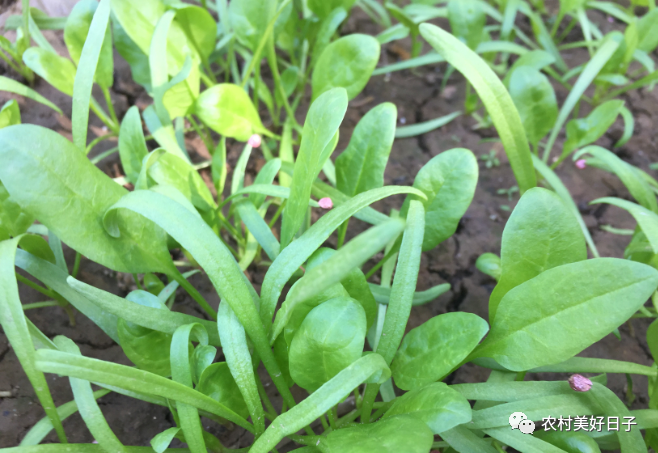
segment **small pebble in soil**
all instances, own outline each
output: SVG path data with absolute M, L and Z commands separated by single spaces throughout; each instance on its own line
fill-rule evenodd
M 579 392 L 585 392 L 590 390 L 592 386 L 592 381 L 587 378 L 583 376 L 578 374 L 573 374 L 568 380 L 570 386 L 572 390 Z

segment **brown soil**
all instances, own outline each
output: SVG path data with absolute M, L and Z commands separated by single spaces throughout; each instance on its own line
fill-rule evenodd
M 475 269 L 475 259 L 484 252 L 500 253 L 500 238 L 509 213 L 503 205 L 513 208 L 518 199 L 518 193 L 510 199 L 496 192 L 516 184 L 501 144 L 481 142 L 496 135 L 492 129 L 474 130 L 475 121 L 469 117 L 460 117 L 448 125 L 421 137 L 396 140 L 385 176 L 386 184 L 411 185 L 419 169 L 432 157 L 450 148 L 465 147 L 480 157 L 495 148 L 501 166 L 487 169 L 482 161 L 475 197 L 455 235 L 430 252 L 423 254 L 418 285 L 419 291 L 447 281 L 453 289 L 430 304 L 413 309 L 408 328 L 414 328 L 435 315 L 457 310 L 471 312 L 488 319 L 487 303 L 495 282 Z M 464 79 L 457 73 L 452 76 L 446 90 L 441 94 L 440 85 L 445 65 L 374 77 L 361 95 L 354 99 L 343 123 L 338 151 L 344 149 L 358 120 L 371 108 L 385 100 L 397 105 L 400 124 L 411 124 L 442 116 L 463 108 Z M 578 205 L 602 256 L 621 257 L 629 238 L 604 232 L 598 226 L 608 224 L 621 228 L 634 228 L 634 220 L 619 209 L 604 206 L 588 207 L 588 201 L 604 196 L 631 198 L 617 178 L 594 168 L 579 170 L 566 161 L 557 171 Z M 0 398 L 0 447 L 16 447 L 27 431 L 45 415 L 4 334 L 0 332 L 0 392 L 10 392 L 11 396 Z M 174 425 L 168 409 L 110 393 L 98 402 L 118 438 L 127 445 L 147 445 L 152 436 Z M 30 318 L 47 336 L 66 335 L 80 345 L 83 355 L 130 365 L 120 348 L 89 320 L 78 313 L 75 327 L 70 327 L 67 315 L 61 309 L 50 307 L 27 312 Z M 653 127 L 658 121 L 658 91 L 630 93 L 625 99 L 636 120 L 636 130 L 633 138 L 616 153 L 627 161 L 647 171 L 650 163 L 658 160 L 658 144 Z M 583 352 L 583 356 L 622 360 L 652 365 L 645 337 L 649 321 L 635 318 L 621 327 L 621 341 L 610 335 Z M 135 287 L 132 277 L 110 271 L 83 258 L 79 279 L 100 288 L 124 296 Z M 128 66 L 118 57 L 114 95 L 118 115 L 122 115 L 130 104 L 143 104 L 148 99 L 141 89 L 131 81 Z M 23 122 L 37 124 L 69 134 L 67 122 L 42 105 L 20 98 Z M 248 447 L 251 438 L 241 430 L 222 426 L 204 419 L 204 425 L 229 448 Z M 466 365 L 447 378 L 448 383 L 485 381 L 490 371 L 473 365 Z M 93 439 L 77 413 L 64 422 L 70 442 L 91 442 Z M 57 405 L 73 399 L 67 378 L 46 375 Z M 42 81 L 38 81 L 35 88 L 59 106 L 70 119 L 70 98 L 58 92 Z M 647 408 L 647 377 L 633 376 L 633 390 L 636 398 L 631 408 Z M 359 31 L 373 34 L 378 32 L 363 14 L 354 14 L 344 29 L 345 33 Z M 196 275 L 191 281 L 216 308 L 219 299 L 205 275 Z M 202 313 L 186 294 L 179 291 L 174 309 L 203 317 Z M 610 150 L 621 133 L 622 125 L 618 122 L 598 143 Z M 626 381 L 624 375 L 609 375 L 609 386 L 623 399 L 626 391 Z M 113 177 L 121 173 L 118 155 L 103 160 L 100 167 Z M 23 304 L 43 300 L 43 296 L 21 284 L 20 293 Z M 384 212 L 400 207 L 402 198 L 394 197 L 378 203 L 375 207 Z M 263 269 L 253 268 L 249 272 L 258 291 L 263 277 Z M 586 57 L 580 51 L 566 56 L 569 65 L 574 66 Z M 367 227 L 354 220 L 348 239 Z M 232 146 L 229 153 L 230 164 L 235 165 L 240 149 Z M 526 379 L 559 379 L 567 376 L 529 375 Z M 94 155 L 116 144 L 107 142 L 96 148 Z M 102 124 L 92 117 L 90 135 Z M 556 87 L 560 105 L 568 93 Z M 205 150 L 201 147 L 193 159 L 203 161 Z M 251 175 L 260 164 L 257 158 L 250 165 Z M 0 92 L 0 103 L 14 96 Z M 67 262 L 73 263 L 73 252 L 66 249 Z M 198 140 L 190 140 L 191 152 L 197 147 Z M 48 32 L 48 37 L 61 40 L 57 34 Z M 607 22 L 601 17 L 602 29 L 606 32 Z M 394 62 L 394 54 L 388 54 L 383 57 Z M 52 433 L 46 441 L 57 441 Z M 573 40 L 578 40 L 577 32 L 572 32 Z M 272 388 L 271 393 L 276 401 L 276 391 Z

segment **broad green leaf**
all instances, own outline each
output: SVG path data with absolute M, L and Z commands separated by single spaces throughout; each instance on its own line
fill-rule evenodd
M 358 194 L 384 185 L 384 173 L 393 142 L 397 115 L 397 110 L 394 104 L 388 103 L 382 103 L 368 112 L 358 123 L 354 130 L 348 146 L 336 159 L 336 174 L 337 188 L 345 194 L 351 197 Z
M 521 66 L 512 73 L 509 83 L 510 95 L 518 110 L 528 139 L 536 151 L 540 140 L 550 132 L 558 116 L 558 108 L 555 93 L 548 79 L 537 70 L 529 66 Z
M 602 338 L 631 317 L 655 290 L 658 285 L 658 271 L 644 264 L 612 258 L 597 258 L 559 266 L 545 271 L 508 292 L 500 302 L 490 333 L 487 338 L 474 353 L 472 357 L 491 357 L 510 370 L 521 371 L 544 365 L 554 364 L 566 360 Z
M 590 144 L 594 142 L 604 135 L 617 118 L 623 105 L 623 101 L 619 100 L 613 100 L 604 103 L 595 108 L 587 117 L 572 120 L 567 123 L 566 130 L 567 139 L 565 142 L 562 154 L 563 158 L 574 150 Z
M 431 429 L 434 434 L 439 434 L 460 425 L 471 421 L 471 407 L 467 400 L 459 393 L 443 383 L 437 382 L 408 392 L 400 397 L 395 399 L 393 404 L 383 415 L 382 420 L 401 414 L 407 414 L 422 421 Z
M 329 300 L 312 309 L 296 332 L 290 345 L 289 354 L 289 364 L 291 376 L 298 385 L 311 393 L 315 391 L 345 368 L 360 358 L 362 354 L 366 335 L 366 318 L 362 306 L 352 299 L 344 297 L 337 297 Z
M 547 141 L 542 158 L 546 163 L 559 133 L 567 120 L 572 111 L 580 100 L 586 90 L 618 48 L 620 44 L 612 39 L 606 39 L 586 65 L 561 108 L 556 122 Z
M 78 407 L 79 412 L 85 424 L 94 438 L 103 449 L 108 453 L 125 453 L 124 447 L 112 430 L 105 419 L 102 412 L 97 403 L 92 390 L 91 382 L 71 377 L 69 379 L 74 398 Z M 71 340 L 63 336 L 56 336 L 54 341 L 59 350 L 82 357 L 79 347 Z
M 482 100 L 497 130 L 509 159 L 520 189 L 524 192 L 536 185 L 535 173 L 532 164 L 530 151 L 521 120 L 512 100 L 502 83 L 484 60 L 453 36 L 434 25 L 422 24 L 419 29 L 422 35 L 443 57 L 466 77 L 473 86 Z
M 450 290 L 450 284 L 446 283 L 431 288 L 425 291 L 415 292 L 412 301 L 412 306 L 422 305 L 432 301 L 441 295 Z M 390 302 L 391 289 L 370 283 L 368 283 L 371 292 L 377 303 L 384 305 L 388 305 Z
M 497 281 L 499 281 L 501 276 L 502 271 L 501 264 L 501 258 L 493 253 L 484 253 L 478 257 L 475 264 L 477 269 L 481 272 L 492 277 Z
M 638 203 L 648 210 L 658 213 L 658 204 L 656 201 L 656 197 L 650 185 L 639 173 L 637 168 L 619 158 L 616 154 L 598 146 L 589 146 L 574 154 L 574 160 L 578 159 L 587 154 L 591 155 L 596 159 L 590 163 L 596 166 L 602 161 L 605 170 L 616 174 Z
M 390 372 L 383 358 L 375 352 L 364 356 L 343 370 L 304 400 L 283 414 L 278 416 L 261 437 L 257 439 L 251 448 L 250 453 L 267 453 L 278 444 L 281 439 L 288 435 L 298 431 L 316 419 L 337 404 L 359 385 L 367 380 L 373 378 L 379 383 L 385 382 L 390 376 Z
M 287 300 L 286 310 L 280 310 L 275 318 L 271 339 L 271 343 L 280 334 L 290 318 L 297 305 L 303 303 L 347 277 L 353 269 L 359 267 L 376 253 L 384 248 L 389 241 L 393 240 L 400 234 L 404 227 L 404 222 L 399 219 L 392 219 L 387 222 L 374 227 L 361 234 L 346 244 L 325 262 L 318 266 L 308 270 L 304 277 L 296 287 L 294 292 L 289 293 Z
M 184 31 L 188 41 L 203 59 L 208 59 L 215 48 L 217 32 L 217 24 L 213 18 L 207 10 L 201 7 L 192 5 L 179 5 L 177 9 L 175 21 L 179 24 L 182 30 Z
M 145 0 L 137 4 L 129 0 L 112 0 L 112 10 L 114 19 L 120 23 L 122 27 L 130 38 L 141 50 L 144 54 L 148 56 L 151 39 L 156 24 L 165 11 L 165 5 L 159 0 Z
M 172 334 L 146 328 L 119 317 L 117 324 L 117 330 L 119 338 L 119 343 L 127 357 L 140 369 L 167 377 L 171 375 L 169 352 L 172 338 Z M 126 299 L 131 302 L 155 309 L 167 310 L 166 306 L 155 296 L 149 297 L 134 291 L 128 295 Z
M 62 111 L 53 103 L 35 91 L 28 87 L 14 80 L 4 76 L 0 76 L 0 91 L 6 91 L 26 97 L 49 107 L 62 115 Z
M 327 18 L 336 8 L 341 8 L 348 13 L 352 10 L 351 9 L 356 2 L 356 0 L 309 0 L 308 7 L 318 18 L 323 19 Z
M 653 250 L 653 253 L 658 253 L 658 214 L 647 209 L 639 205 L 623 199 L 610 197 L 604 197 L 592 201 L 591 204 L 604 203 L 611 204 L 627 211 L 632 215 L 645 235 Z
M 637 46 L 637 48 L 645 52 L 650 53 L 654 51 L 658 45 L 658 10 L 653 9 L 639 19 L 637 23 L 637 32 L 639 39 Z
M 23 236 L 20 242 L 20 248 L 33 255 L 54 264 L 57 264 L 59 268 L 67 272 L 66 267 L 61 265 L 61 260 L 58 264 L 54 253 L 49 244 L 43 237 L 33 234 L 28 234 Z
M 283 215 L 281 231 L 281 248 L 283 249 L 288 246 L 301 226 L 307 210 L 307 205 L 310 198 L 312 185 L 321 170 L 325 160 L 329 158 L 331 150 L 326 150 L 336 135 L 346 111 L 348 101 L 347 92 L 342 88 L 334 88 L 323 94 L 312 103 L 306 118 L 302 134 L 302 140 L 294 168 L 291 189 L 291 195 Z
M 354 453 L 367 453 L 376 451 L 383 453 L 395 453 L 404 451 L 406 453 L 428 453 L 432 446 L 433 436 L 428 427 L 420 423 L 413 417 L 405 415 L 398 415 L 372 424 L 368 424 L 331 431 L 327 437 L 320 440 L 321 450 L 331 453 L 347 452 Z
M 26 212 L 35 217 L 67 245 L 88 258 L 117 271 L 126 272 L 170 272 L 173 266 L 166 244 L 166 234 L 159 228 L 137 215 L 119 212 L 116 219 L 124 232 L 120 238 L 111 237 L 102 227 L 102 218 L 106 210 L 128 192 L 105 175 L 81 153 L 79 149 L 56 132 L 35 125 L 17 125 L 0 130 L 0 160 L 11 161 L 13 165 L 0 168 L 0 179 L 12 197 Z
M 568 453 L 600 453 L 601 451 L 595 440 L 590 437 L 586 434 L 582 432 L 576 432 L 544 431 L 543 429 L 535 430 L 534 436 L 535 436 L 543 441 L 563 450 Z
M 378 308 L 377 306 L 377 302 L 363 273 L 359 268 L 356 268 L 347 274 L 347 276 L 341 280 L 341 284 L 345 289 L 349 295 L 351 297 L 359 302 L 365 311 L 367 323 L 367 328 L 370 328 L 376 317 Z
M 486 16 L 479 0 L 450 0 L 448 3 L 448 15 L 452 32 L 453 35 L 461 40 L 471 49 L 475 49 L 482 40 L 484 36 L 484 29 L 486 21 Z
M 246 91 L 237 85 L 225 83 L 211 87 L 200 94 L 196 102 L 195 111 L 201 120 L 212 129 L 218 133 L 245 142 L 253 133 L 264 133 L 264 129 L 259 116 L 252 103 Z
M 278 365 L 270 347 L 266 332 L 257 312 L 258 296 L 230 252 L 209 226 L 204 223 L 200 218 L 183 206 L 158 193 L 143 190 L 132 192 L 125 196 L 109 210 L 114 211 L 123 208 L 133 211 L 157 223 L 193 257 L 206 272 L 222 300 L 229 304 L 252 341 L 257 352 L 277 387 L 289 405 L 294 405 L 293 399 L 283 379 Z M 112 222 L 113 213 L 109 211 L 104 220 L 106 227 L 114 233 L 116 227 Z
M 351 34 L 337 40 L 326 46 L 319 58 L 313 72 L 312 81 L 312 91 L 314 100 L 324 93 L 334 88 L 341 87 L 346 89 L 348 99 L 353 99 L 361 92 L 367 83 L 379 59 L 380 51 L 380 46 L 376 39 L 370 36 L 362 34 Z
M 495 320 L 498 307 L 504 296 L 512 289 L 554 267 L 587 259 L 587 252 L 581 231 L 576 221 L 560 198 L 554 192 L 541 188 L 534 188 L 524 194 L 515 208 L 507 223 L 503 232 L 501 247 L 501 277 L 490 297 L 489 306 L 489 316 L 491 323 Z
M 0 240 L 4 240 L 9 238 L 18 236 L 26 232 L 27 230 L 34 221 L 34 217 L 23 211 L 19 205 L 9 193 L 0 181 Z
M 164 453 L 169 446 L 171 442 L 181 429 L 180 427 L 172 427 L 158 434 L 151 439 L 150 443 L 153 449 L 157 453 Z
M 148 153 L 144 137 L 138 106 L 132 106 L 127 111 L 122 121 L 119 136 L 119 153 L 123 169 L 126 173 L 126 177 L 131 183 L 135 184 L 140 172 L 143 159 Z
M 428 384 L 439 380 L 445 376 L 456 366 L 461 363 L 476 346 L 488 330 L 488 325 L 482 318 L 470 313 L 455 312 L 438 315 L 411 331 L 405 336 L 392 364 L 391 368 L 396 385 L 403 390 L 410 390 L 420 388 Z
M 277 0 L 236 0 L 230 2 L 228 9 L 230 25 L 239 41 L 253 52 L 256 52 L 258 46 L 269 23 L 276 13 L 277 7 Z
M 148 55 L 138 46 L 135 43 L 122 27 L 118 20 L 112 19 L 112 32 L 114 45 L 118 53 L 124 58 L 130 67 L 132 78 L 135 82 L 143 86 L 147 91 L 151 91 L 151 79 Z
M 55 428 L 60 442 L 66 442 L 66 437 L 45 377 L 35 364 L 35 351 L 19 296 L 17 281 L 15 275 L 14 261 L 18 244 L 21 236 L 13 239 L 0 241 L 0 323 L 9 342 L 32 386 L 41 405 Z
M 81 282 L 69 276 L 68 284 L 74 292 L 83 296 L 107 313 L 139 326 L 172 335 L 179 326 L 197 322 L 201 324 L 208 330 L 210 345 L 221 346 L 219 337 L 213 322 L 200 319 L 193 316 L 161 309 L 161 305 L 157 308 L 155 303 L 149 304 L 133 302 Z
M 74 65 L 71 61 L 52 52 L 38 47 L 30 47 L 23 55 L 23 61 L 25 65 L 49 83 L 58 90 L 70 96 L 73 96 L 74 81 L 76 73 L 76 69 Z
M 85 41 L 88 39 L 88 35 L 94 14 L 99 6 L 97 0 L 84 0 L 75 4 L 71 12 L 67 18 L 64 30 L 64 40 L 70 55 L 75 64 L 79 65 Z M 95 76 L 96 81 L 102 88 L 108 88 L 112 86 L 114 66 L 112 48 L 112 37 L 108 26 L 103 40 Z
M 249 413 L 243 397 L 232 375 L 229 367 L 226 362 L 218 362 L 212 364 L 205 369 L 200 378 L 197 390 L 232 410 L 242 417 L 247 417 Z
M 262 433 L 265 428 L 265 418 L 257 386 L 251 357 L 244 329 L 227 303 L 219 303 L 217 326 L 222 342 L 222 348 L 231 376 L 235 379 L 234 383 L 243 397 L 242 402 L 248 410 L 257 431 Z M 238 397 L 224 387 L 225 397 L 230 396 L 237 401 Z M 234 409 L 238 413 L 246 417 L 245 411 Z M 229 407 L 233 407 L 237 404 L 225 404 Z M 222 379 L 227 382 L 227 376 Z M 225 370 L 224 374 L 229 375 Z
M 0 110 L 0 129 L 12 125 L 21 124 L 21 118 L 19 106 L 16 100 L 11 100 L 7 101 Z
M 455 233 L 459 222 L 473 199 L 478 177 L 478 167 L 477 160 L 471 151 L 461 148 L 445 151 L 434 157 L 420 169 L 416 176 L 413 186 L 423 192 L 428 200 L 423 202 L 425 209 L 425 234 L 422 246 L 424 252 L 432 249 Z M 406 201 L 402 209 L 402 216 L 406 215 L 409 201 Z
M 297 269 L 319 248 L 335 229 L 351 216 L 376 201 L 391 195 L 401 193 L 412 193 L 423 196 L 422 192 L 409 187 L 388 186 L 366 192 L 356 196 L 340 206 L 336 206 L 308 229 L 304 234 L 288 247 L 284 249 L 271 266 L 265 276 L 261 291 L 261 298 L 260 315 L 264 326 L 271 326 L 271 321 L 280 295 L 284 286 L 289 280 Z
M 509 87 L 509 79 L 516 69 L 523 67 L 529 67 L 539 71 L 552 64 L 555 63 L 555 58 L 548 52 L 541 50 L 534 50 L 524 54 L 519 56 L 519 57 L 510 68 L 503 80 L 505 86 Z
M 348 12 L 341 6 L 337 6 L 325 17 L 323 19 L 318 30 L 312 53 L 312 61 L 311 65 L 314 67 L 316 62 L 324 50 L 331 41 L 338 28 L 348 16 Z M 322 4 L 321 8 L 325 9 L 325 4 Z

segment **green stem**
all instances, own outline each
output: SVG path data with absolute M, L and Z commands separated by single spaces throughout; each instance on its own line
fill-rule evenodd
M 27 304 L 22 305 L 23 310 L 26 310 L 39 308 L 55 306 L 60 306 L 59 302 L 52 300 L 54 301 L 46 301 Z
M 1 58 L 15 71 L 19 74 L 22 74 L 22 71 L 12 62 L 10 58 L 5 55 L 4 52 L 0 52 L 0 58 Z
M 73 268 L 72 275 L 75 278 L 77 276 L 80 266 L 81 258 L 81 254 L 78 252 L 76 252 L 76 254 Z
M 378 393 L 380 385 L 367 384 L 364 394 L 361 413 L 361 423 L 370 423 L 372 411 L 375 399 Z
M 140 290 L 144 290 L 141 284 L 139 277 L 137 273 L 133 273 L 132 275 L 136 284 L 137 288 Z
M 189 282 L 178 270 L 174 268 L 175 272 L 170 277 L 177 281 L 182 288 L 191 296 L 208 315 L 212 320 L 217 321 L 217 314 L 216 312 L 196 289 Z
M 275 83 L 275 87 L 279 92 L 282 99 L 284 108 L 293 125 L 296 129 L 301 130 L 300 126 L 295 119 L 294 112 L 290 105 L 282 83 L 276 59 L 276 53 L 273 39 L 270 39 L 268 49 L 268 62 L 270 66 Z
M 113 133 L 115 132 L 110 132 L 110 133 L 97 137 L 87 146 L 86 150 L 86 154 L 90 154 L 88 153 L 99 143 L 105 140 L 115 137 L 119 134 Z
M 117 152 L 119 149 L 118 147 L 115 147 L 103 152 L 96 156 L 90 159 L 90 161 L 94 164 L 96 164 L 104 159 L 109 156 Z
M 337 249 L 339 249 L 343 246 L 346 234 L 349 221 L 349 219 L 348 219 L 339 226 L 338 232 L 337 245 Z
M 120 124 L 120 123 L 116 114 L 111 97 L 111 95 L 108 88 L 104 87 L 101 87 L 109 113 L 111 117 L 113 122 L 118 125 Z
M 90 102 L 90 108 L 96 115 L 109 129 L 117 134 L 119 133 L 119 126 L 110 119 L 103 109 L 98 103 L 92 95 Z
M 187 117 L 196 133 L 199 135 L 207 148 L 209 154 L 212 154 L 214 150 L 214 145 L 211 138 L 202 131 L 198 123 L 191 114 Z

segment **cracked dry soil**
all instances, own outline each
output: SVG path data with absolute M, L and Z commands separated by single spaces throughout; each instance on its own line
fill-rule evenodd
M 468 117 L 459 117 L 448 125 L 420 137 L 395 140 L 385 176 L 385 184 L 410 185 L 419 169 L 434 156 L 450 148 L 465 147 L 480 157 L 494 148 L 501 164 L 488 170 L 480 160 L 480 175 L 474 200 L 460 223 L 455 235 L 422 257 L 418 291 L 448 281 L 453 289 L 429 304 L 413 309 L 407 329 L 415 328 L 435 315 L 458 310 L 471 312 L 488 319 L 487 303 L 495 282 L 475 269 L 474 262 L 484 252 L 500 253 L 500 240 L 505 223 L 518 198 L 518 193 L 511 198 L 497 191 L 515 186 L 515 181 L 501 144 L 484 141 L 496 135 L 492 129 L 474 130 L 475 121 Z M 440 90 L 444 67 L 430 67 L 373 77 L 363 93 L 353 100 L 342 125 L 338 151 L 345 149 L 357 121 L 371 108 L 388 100 L 397 106 L 399 123 L 411 124 L 442 116 L 463 108 L 464 82 L 460 74 L 453 74 L 445 91 Z M 613 176 L 593 168 L 578 170 L 567 160 L 557 171 L 578 205 L 602 256 L 621 257 L 629 239 L 602 231 L 599 226 L 609 224 L 619 228 L 634 228 L 635 224 L 629 214 L 605 205 L 590 207 L 587 202 L 605 195 L 631 199 L 622 184 Z M 27 431 L 45 415 L 4 334 L 0 334 L 0 447 L 16 447 Z M 110 426 L 125 445 L 147 445 L 152 436 L 174 425 L 167 409 L 112 393 L 98 400 Z M 28 311 L 29 318 L 48 336 L 66 335 L 80 345 L 83 355 L 130 365 L 121 348 L 78 312 L 75 327 L 70 326 L 67 315 L 57 306 Z M 635 136 L 616 154 L 648 172 L 650 163 L 658 160 L 658 140 L 653 129 L 658 121 L 658 90 L 629 93 L 624 99 L 636 118 Z M 620 327 L 621 341 L 610 335 L 583 352 L 582 356 L 615 359 L 651 365 L 652 361 L 645 338 L 649 320 L 634 319 Z M 134 286 L 130 276 L 115 273 L 83 258 L 79 279 L 124 297 Z M 132 82 L 126 65 L 117 55 L 113 96 L 118 115 L 122 115 L 130 105 L 144 106 L 149 99 L 143 90 Z M 39 124 L 69 135 L 68 122 L 41 105 L 18 97 L 24 122 Z M 251 443 L 250 435 L 243 430 L 219 425 L 204 419 L 204 426 L 230 448 L 246 447 Z M 488 370 L 467 364 L 446 379 L 447 383 L 482 382 L 488 377 Z M 63 422 L 71 442 L 90 442 L 94 440 L 76 413 Z M 56 403 L 60 405 L 72 399 L 68 379 L 48 374 L 47 379 Z M 38 81 L 35 89 L 59 105 L 70 119 L 70 98 L 56 91 L 43 81 Z M 342 32 L 377 33 L 368 18 L 361 14 L 354 14 Z M 647 407 L 646 376 L 633 376 L 634 409 Z M 220 301 L 205 275 L 195 275 L 191 281 L 215 308 Z M 175 310 L 205 317 L 188 296 L 179 290 Z M 610 149 L 621 134 L 623 126 L 619 120 L 597 144 Z M 102 160 L 100 167 L 113 177 L 121 173 L 118 155 Z M 624 375 L 609 375 L 609 385 L 621 398 L 627 393 Z M 190 135 L 188 145 L 195 162 L 207 159 L 207 151 Z M 398 196 L 378 202 L 374 207 L 384 212 L 401 207 L 402 197 Z M 23 304 L 43 300 L 42 295 L 20 284 L 20 294 Z M 264 275 L 264 268 L 254 266 L 248 270 L 257 291 Z M 248 168 L 250 179 L 265 161 L 257 153 Z M 360 221 L 352 220 L 348 240 L 366 228 Z M 233 168 L 242 147 L 234 145 L 229 150 L 229 164 Z M 586 55 L 575 51 L 567 56 L 570 66 L 579 63 Z M 560 379 L 568 376 L 529 374 L 526 379 Z M 93 151 L 94 155 L 112 147 L 116 143 L 106 142 Z M 558 101 L 563 102 L 568 92 L 556 85 Z M 61 35 L 45 32 L 51 41 L 61 43 Z M 280 404 L 273 386 L 267 386 L 275 404 Z M 382 58 L 395 62 L 395 53 L 383 52 Z M 101 124 L 92 116 L 90 134 Z M 73 252 L 66 248 L 67 262 L 73 263 Z M 14 96 L 0 92 L 0 103 Z M 607 33 L 607 21 L 600 17 L 601 28 Z M 302 399 L 303 393 L 297 388 L 295 398 Z M 45 441 L 57 441 L 52 432 Z M 288 451 L 292 446 L 285 446 L 279 451 Z M 334 236 L 327 243 L 336 245 Z M 578 40 L 573 31 L 570 40 Z

